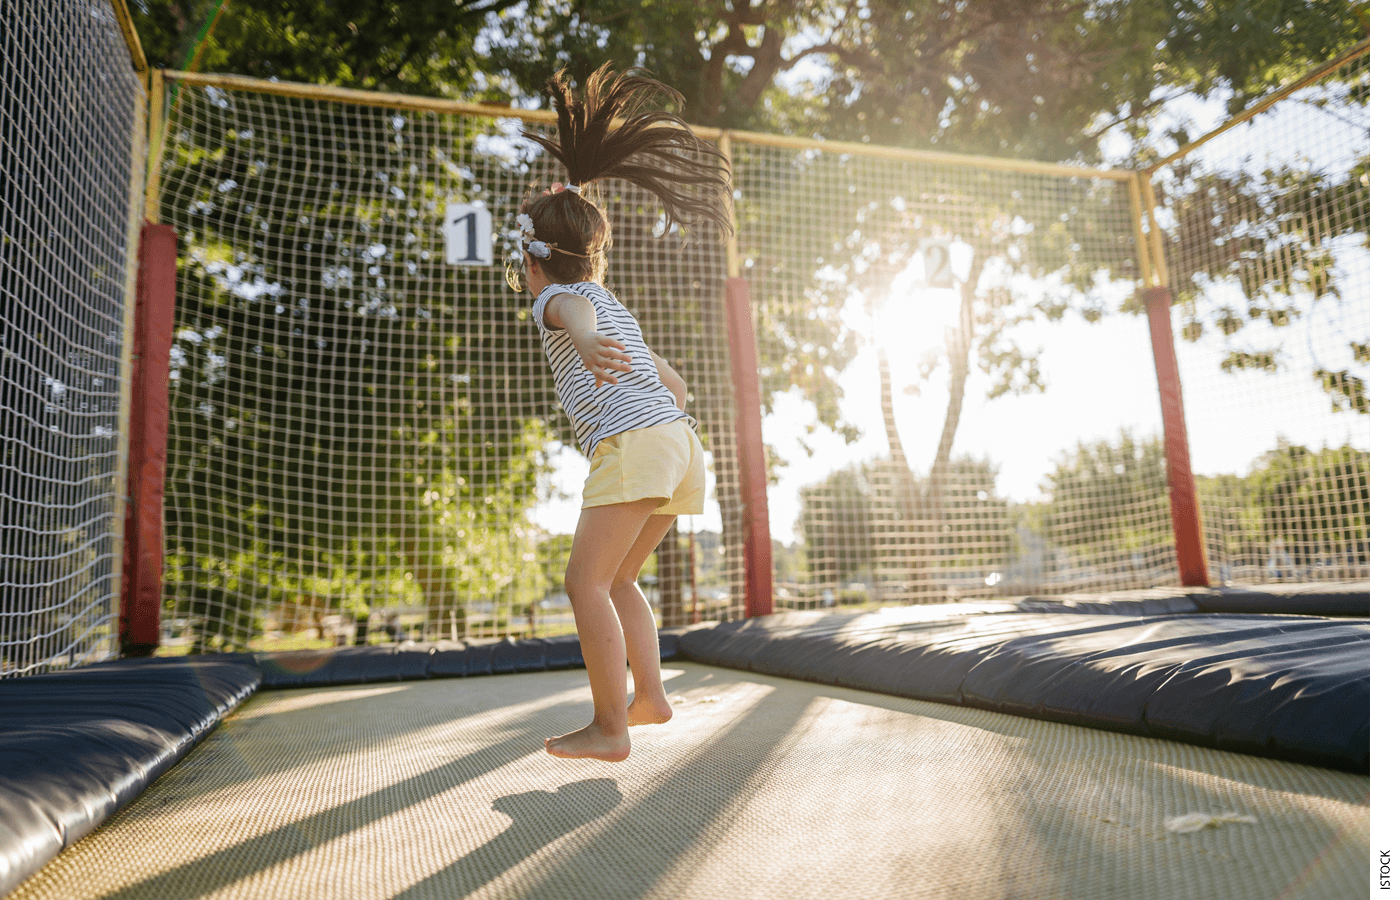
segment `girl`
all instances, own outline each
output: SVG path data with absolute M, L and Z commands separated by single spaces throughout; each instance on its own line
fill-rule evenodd
M 703 145 L 676 114 L 640 108 L 658 95 L 682 102 L 676 90 L 637 74 L 617 75 L 604 66 L 588 78 L 582 96 L 574 95 L 559 72 L 546 83 L 558 115 L 558 141 L 530 135 L 564 166 L 569 182 L 524 199 L 518 218 L 525 282 L 535 299 L 533 310 L 560 398 L 590 468 L 565 579 L 594 701 L 594 720 L 584 728 L 546 741 L 546 750 L 554 756 L 622 761 L 631 752 L 627 726 L 667 722 L 672 715 L 661 679 L 658 640 L 651 610 L 635 581 L 642 566 L 679 515 L 702 513 L 705 483 L 702 448 L 694 430 L 695 420 L 685 413 L 686 385 L 677 372 L 648 348 L 634 318 L 603 285 L 611 239 L 608 217 L 581 189 L 604 178 L 622 178 L 654 193 L 662 204 L 666 225 L 711 220 L 728 232 L 729 168 L 721 155 Z M 631 664 L 636 696 L 627 705 L 627 663 Z

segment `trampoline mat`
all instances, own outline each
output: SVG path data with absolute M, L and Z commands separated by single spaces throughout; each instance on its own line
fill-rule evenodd
M 823 897 L 1074 898 L 1246 898 L 1362 896 L 1368 887 L 1369 779 L 1364 776 L 1159 740 L 680 662 L 663 668 L 677 715 L 669 724 L 633 729 L 633 756 L 621 765 L 553 759 L 541 751 L 543 738 L 584 724 L 592 709 L 582 670 L 258 693 L 135 801 L 20 887 L 11 898 L 348 898 L 792 898 Z M 1214 816 L 1218 826 L 1184 833 L 1166 827 L 1167 820 L 1194 813 Z

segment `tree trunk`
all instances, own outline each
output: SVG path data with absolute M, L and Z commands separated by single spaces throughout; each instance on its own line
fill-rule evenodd
M 901 599 L 911 590 L 918 592 L 926 565 L 922 557 L 921 534 L 926 530 L 922 490 L 905 454 L 894 414 L 892 381 L 887 355 L 883 349 L 876 349 L 881 387 L 881 403 L 890 459 L 876 465 L 874 491 L 879 502 L 872 512 L 876 515 L 871 530 L 872 600 L 879 602 L 885 599 L 886 582 L 893 584 Z
M 947 349 L 951 368 L 948 403 L 942 432 L 932 471 L 931 498 L 934 515 L 941 515 L 943 508 L 943 496 L 954 438 L 959 423 L 969 371 L 969 358 L 974 336 L 974 307 L 981 270 L 986 261 L 986 255 L 974 254 L 967 281 L 962 284 L 958 327 L 950 330 Z
M 421 592 L 426 614 L 423 636 L 424 641 L 434 637 L 445 639 L 451 636 L 451 616 L 455 613 L 458 603 L 456 587 L 456 573 L 441 563 L 440 558 L 434 551 L 430 540 L 410 539 L 406 543 L 406 554 L 410 569 Z

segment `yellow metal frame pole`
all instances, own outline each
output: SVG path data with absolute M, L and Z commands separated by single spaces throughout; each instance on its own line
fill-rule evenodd
M 1345 65 L 1369 52 L 1369 38 L 1354 45 L 1340 56 L 1318 66 L 1300 78 L 1278 89 L 1206 134 L 1181 147 L 1172 154 L 1152 164 L 1147 171 L 1149 175 L 1161 168 L 1170 165 L 1221 134 L 1258 115 L 1299 90 L 1320 80 Z
M 1160 281 L 1155 268 L 1144 225 L 1145 210 L 1139 178 L 1135 177 L 1126 183 L 1133 215 L 1135 244 L 1140 271 L 1145 287 L 1156 286 Z
M 1098 169 L 1029 160 L 1008 159 L 838 141 L 827 141 L 781 135 L 692 126 L 696 136 L 721 143 L 737 141 L 756 146 L 819 150 L 823 152 L 865 157 L 969 167 L 1026 174 L 1039 174 L 1078 178 L 1098 178 L 1128 182 L 1136 176 L 1132 171 L 1116 169 Z M 318 99 L 378 107 L 499 118 L 516 118 L 528 122 L 552 124 L 558 117 L 550 110 L 524 110 L 483 104 L 329 86 L 270 81 L 244 76 L 203 74 L 165 70 L 165 78 L 192 86 L 205 86 L 299 98 Z
M 738 245 L 738 223 L 736 217 L 732 189 L 725 199 L 726 212 L 733 230 L 727 235 L 725 247 L 726 251 L 726 268 L 727 276 L 733 278 L 740 277 L 741 273 Z M 731 135 L 727 130 L 718 134 L 718 148 L 728 164 L 732 175 L 734 167 Z
M 138 74 L 144 77 L 148 70 L 149 66 L 132 20 L 125 0 L 111 0 L 111 4 L 115 18 L 124 38 L 131 56 L 133 68 Z
M 161 173 L 163 160 L 166 128 L 165 112 L 166 80 L 163 70 L 151 70 L 149 105 L 147 151 L 145 174 L 145 220 L 153 224 L 160 222 L 160 209 Z

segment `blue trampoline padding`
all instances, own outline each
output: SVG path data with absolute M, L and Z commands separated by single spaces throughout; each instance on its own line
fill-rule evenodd
M 1192 597 L 1178 594 L 1155 596 L 1148 595 L 1139 597 L 1119 595 L 1080 597 L 1073 595 L 1047 598 L 1028 596 L 1015 603 L 1015 609 L 1019 612 L 1069 613 L 1105 615 L 1125 615 L 1129 616 L 1166 615 L 1192 613 L 1200 611 L 1198 604 Z
M 1220 588 L 1194 593 L 1190 596 L 1202 612 L 1273 614 L 1288 615 L 1370 617 L 1370 590 L 1368 582 L 1352 585 L 1271 585 L 1248 588 Z
M 276 688 L 319 686 L 405 680 L 420 680 L 428 677 L 432 645 L 405 643 L 317 650 L 263 652 L 256 655 L 262 674 L 263 687 Z
M 1073 594 L 1048 597 L 1028 596 L 1011 603 L 1017 611 L 1136 615 L 1153 615 L 1207 612 L 1344 617 L 1370 617 L 1370 582 L 1347 583 L 1287 583 L 1232 587 L 1194 588 L 1152 588 L 1095 595 Z
M 896 615 L 782 615 L 692 630 L 680 638 L 680 651 L 690 659 L 768 674 L 1156 737 L 1359 772 L 1369 771 L 1369 621 L 1359 620 L 1201 613 L 1154 616 L 1068 613 L 998 613 L 989 609 L 933 607 L 901 609 Z
M 406 643 L 316 650 L 263 652 L 256 655 L 264 688 L 289 688 L 433 678 L 519 673 L 583 667 L 584 662 L 576 634 L 548 638 L 459 643 L 447 641 L 426 644 Z M 678 636 L 688 629 L 664 629 L 658 633 L 662 661 L 676 658 Z
M 487 675 L 492 674 L 493 644 L 473 643 L 463 644 L 447 642 L 435 645 L 435 650 L 429 659 L 428 671 L 429 677 L 461 677 Z
M 175 763 L 226 714 L 258 687 L 259 673 L 250 655 L 222 655 L 211 657 L 123 660 L 57 673 L 0 681 L 0 897 L 11 891 L 60 852 L 90 832 Z

